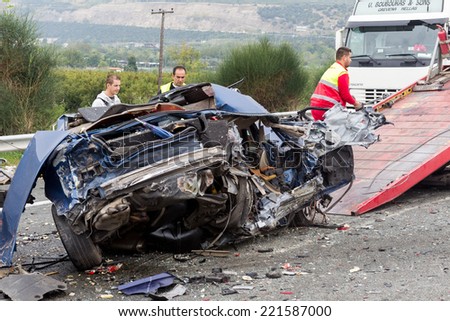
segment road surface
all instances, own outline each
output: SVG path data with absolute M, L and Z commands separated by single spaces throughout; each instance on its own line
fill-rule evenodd
M 167 271 L 178 278 L 173 281 L 186 293 L 169 299 L 173 301 L 231 301 L 252 300 L 259 301 L 306 300 L 310 301 L 347 300 L 357 301 L 406 300 L 433 301 L 450 300 L 449 274 L 450 264 L 450 190 L 417 186 L 389 204 L 358 217 L 330 215 L 328 225 L 290 228 L 273 235 L 268 235 L 225 249 L 224 257 L 204 256 L 193 254 L 175 256 L 170 253 L 152 252 L 141 254 L 129 254 L 109 253 L 105 256 L 116 271 L 104 269 L 89 272 L 77 271 L 66 256 L 50 214 L 50 205 L 43 195 L 43 184 L 39 181 L 32 194 L 36 197 L 37 205 L 27 207 L 21 219 L 14 262 L 16 272 L 19 265 L 26 270 L 45 274 L 67 284 L 67 290 L 50 292 L 43 299 L 49 301 L 110 300 L 131 301 L 152 300 L 144 294 L 126 295 L 118 290 L 118 286 Z M 157 294 L 164 296 L 166 288 L 159 288 Z M 31 263 L 48 262 L 49 266 Z

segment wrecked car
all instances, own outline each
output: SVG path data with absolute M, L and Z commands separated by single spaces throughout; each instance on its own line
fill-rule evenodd
M 305 224 L 311 221 L 316 213 L 331 203 L 330 193 L 347 185 L 353 180 L 353 158 L 351 145 L 359 144 L 367 147 L 379 139 L 373 131 L 386 122 L 383 116 L 367 110 L 357 112 L 337 106 L 327 111 L 325 121 L 313 121 L 308 118 L 306 110 L 289 116 L 282 116 L 270 113 L 252 98 L 242 94 L 236 89 L 209 83 L 200 83 L 179 88 L 152 98 L 146 105 L 116 105 L 109 108 L 81 108 L 78 113 L 62 116 L 58 121 L 58 129 L 45 144 L 39 143 L 40 135 L 36 135 L 29 149 L 39 150 L 39 145 L 46 145 L 41 155 L 32 167 L 36 175 L 43 175 L 46 196 L 52 203 L 52 214 L 63 244 L 73 264 L 81 271 L 102 264 L 102 251 L 111 249 L 141 251 L 151 248 L 180 253 L 196 249 L 209 249 L 218 248 L 295 224 Z M 4 265 L 11 262 L 14 233 L 23 206 L 11 204 L 9 210 L 5 203 L 3 214 L 3 230 L 11 236 L 3 239 L 0 252 Z M 8 218 L 14 222 L 5 225 Z

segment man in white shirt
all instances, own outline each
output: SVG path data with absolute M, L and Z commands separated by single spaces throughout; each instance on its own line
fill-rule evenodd
M 122 103 L 117 95 L 120 90 L 121 81 L 119 76 L 114 74 L 109 74 L 106 79 L 106 89 L 97 95 L 96 99 L 92 102 L 92 107 L 107 107 Z

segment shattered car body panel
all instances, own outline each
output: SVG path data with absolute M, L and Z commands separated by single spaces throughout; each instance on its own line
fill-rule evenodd
M 27 202 L 32 202 L 31 192 L 38 176 L 48 156 L 53 150 L 69 133 L 65 131 L 46 132 L 42 131 L 36 133 L 26 150 L 16 170 L 7 193 L 3 207 L 0 213 L 0 268 L 3 264 L 7 266 L 11 265 L 15 243 L 20 217 L 24 209 Z
M 353 159 L 350 145 L 356 144 L 368 146 L 378 140 L 372 131 L 383 124 L 378 115 L 367 112 L 353 112 L 336 106 L 328 111 L 325 122 L 315 122 L 298 117 L 282 118 L 275 117 L 249 96 L 243 95 L 236 90 L 209 83 L 188 85 L 154 97 L 145 105 L 117 105 L 105 110 L 86 110 L 77 115 L 63 116 L 59 122 L 59 128 L 72 132 L 52 152 L 42 170 L 46 194 L 53 204 L 53 217 L 69 256 L 77 268 L 86 269 L 101 263 L 101 248 L 142 250 L 149 246 L 177 252 L 218 247 L 288 226 L 304 216 L 303 210 L 320 201 L 327 204 L 331 192 L 348 184 L 353 178 Z

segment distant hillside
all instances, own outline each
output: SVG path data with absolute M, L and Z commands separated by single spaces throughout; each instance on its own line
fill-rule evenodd
M 59 23 L 88 25 L 92 24 L 117 27 L 135 27 L 150 30 L 159 30 L 161 22 L 161 14 L 152 14 L 152 10 L 172 10 L 175 12 L 165 14 L 165 29 L 176 31 L 190 32 L 194 31 L 248 35 L 279 34 L 302 36 L 334 36 L 335 30 L 343 26 L 353 6 L 353 1 L 307 1 L 303 0 L 291 1 L 272 0 L 262 1 L 213 1 L 209 2 L 199 1 L 170 1 L 165 2 L 143 1 L 104 1 L 98 0 L 58 1 L 40 0 L 38 5 L 36 0 L 22 0 L 17 2 L 16 8 L 22 11 L 32 11 L 34 19 L 43 24 L 47 23 L 55 26 Z M 111 29 L 104 32 L 114 35 L 118 29 Z M 89 37 L 85 32 L 84 36 Z

